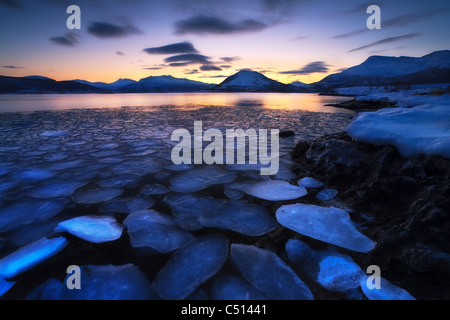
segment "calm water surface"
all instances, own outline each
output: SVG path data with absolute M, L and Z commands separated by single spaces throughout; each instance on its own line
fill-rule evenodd
M 271 109 L 290 110 L 299 110 L 336 113 L 351 112 L 347 110 L 324 105 L 334 103 L 352 100 L 348 97 L 320 96 L 316 94 L 292 93 L 139 93 L 135 94 L 24 94 L 10 95 L 4 94 L 0 95 L 0 112 L 54 110 L 100 108 L 138 107 L 136 106 L 155 107 L 169 105 L 185 109 L 194 109 L 210 105 L 231 107 L 236 106 L 253 106 Z

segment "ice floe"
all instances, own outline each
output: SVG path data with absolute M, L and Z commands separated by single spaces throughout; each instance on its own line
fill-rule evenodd
M 54 231 L 59 232 L 63 232 L 65 231 L 77 237 L 90 242 L 97 243 L 102 243 L 116 240 L 120 238 L 122 234 L 123 226 L 118 223 L 113 217 L 89 216 L 82 216 L 67 220 L 59 223 Z
M 13 230 L 21 226 L 27 225 L 36 222 L 47 220 L 59 214 L 65 207 L 68 202 L 67 199 L 61 198 L 48 200 L 26 199 L 14 203 L 0 208 L 0 232 L 5 232 Z
M 63 237 L 59 237 L 50 239 L 44 238 L 27 245 L 8 255 L 0 260 L 0 277 L 8 279 L 28 270 L 60 252 L 67 244 L 67 240 Z
M 6 280 L 1 277 L 0 278 L 0 297 L 6 293 L 13 285 L 14 287 L 15 282 L 11 282 Z
M 327 290 L 337 292 L 345 292 L 352 289 L 359 288 L 361 279 L 366 275 L 361 268 L 355 263 L 351 257 L 340 254 L 336 252 L 328 251 L 315 251 L 302 241 L 290 239 L 285 246 L 287 255 L 292 264 L 296 269 L 300 270 L 300 274 L 304 275 L 319 284 Z
M 130 214 L 123 222 L 127 229 L 131 239 L 132 246 L 136 248 L 145 247 L 149 247 L 161 253 L 165 253 L 170 252 L 182 246 L 194 238 L 189 232 L 178 227 L 174 218 L 168 215 L 159 213 L 153 210 L 145 210 Z
M 268 181 L 256 182 L 238 182 L 230 184 L 228 187 L 234 189 L 242 191 L 249 195 L 262 199 L 273 201 L 277 201 L 292 200 L 305 196 L 307 192 L 305 188 L 292 185 L 286 181 L 276 180 L 266 180 Z
M 197 238 L 188 243 L 173 254 L 166 265 L 160 271 L 157 275 L 153 285 L 156 291 L 161 298 L 169 300 L 177 300 L 184 299 L 196 290 L 200 285 L 213 276 L 221 269 L 228 256 L 228 241 L 223 235 L 205 235 Z
M 119 265 L 121 266 L 107 265 L 89 265 L 80 267 L 81 290 L 72 289 L 68 289 L 66 282 L 70 281 L 70 272 L 68 275 L 63 284 L 55 278 L 51 278 L 33 291 L 26 298 L 30 300 L 157 300 L 159 299 L 153 290 L 150 282 L 146 275 L 136 266 L 132 264 Z
M 361 288 L 363 292 L 369 300 L 415 300 L 415 298 L 405 290 L 391 283 L 384 278 L 380 278 L 380 287 L 371 289 L 368 287 L 367 282 L 371 280 L 364 276 L 361 280 Z
M 75 193 L 72 197 L 72 200 L 78 203 L 83 204 L 94 204 L 104 202 L 115 198 L 119 196 L 123 193 L 123 190 L 118 188 L 97 188 L 91 189 Z
M 207 188 L 213 185 L 230 183 L 234 181 L 237 176 L 233 173 L 228 172 L 218 168 L 209 166 L 204 168 L 189 170 L 171 179 L 171 189 L 176 192 L 194 192 L 202 190 Z
M 180 193 L 168 194 L 164 201 L 168 203 L 178 224 L 183 228 L 191 231 L 198 230 L 204 227 L 211 227 L 232 230 L 239 233 L 250 236 L 259 236 L 267 233 L 275 229 L 276 223 L 267 210 L 261 206 L 244 201 L 215 199 L 209 197 Z
M 322 190 L 316 195 L 316 198 L 322 201 L 328 201 L 332 199 L 337 196 L 338 192 L 337 190 L 329 188 Z
M 68 181 L 62 180 L 56 181 L 52 180 L 54 181 L 47 182 L 41 185 L 30 190 L 28 193 L 29 196 L 34 198 L 47 199 L 59 197 L 65 197 L 70 196 L 79 188 L 80 188 L 86 184 L 86 182 L 80 181 Z
M 236 244 L 231 244 L 231 257 L 235 265 L 247 281 L 271 299 L 280 300 L 312 300 L 314 298 L 310 290 L 306 285 L 288 265 L 284 262 L 273 252 L 250 245 Z
M 160 184 L 149 184 L 151 185 L 147 185 L 143 186 L 140 190 L 140 193 L 144 195 L 157 195 L 166 194 L 170 192 L 170 190 L 166 187 Z
M 242 278 L 238 276 L 234 275 L 223 275 L 215 278 L 213 284 L 211 288 L 211 296 L 213 300 L 264 300 L 269 299 L 262 292 L 248 283 Z
M 366 253 L 370 251 L 375 247 L 375 243 L 370 239 L 358 231 L 352 222 L 347 212 L 341 209 L 330 207 L 321 207 L 313 205 L 303 204 L 294 204 L 281 206 L 276 213 L 276 218 L 280 224 L 303 235 L 351 250 L 358 252 Z
M 298 185 L 302 187 L 309 188 L 320 188 L 324 185 L 322 182 L 310 177 L 304 177 L 298 181 Z
M 103 213 L 109 213 L 111 212 L 128 214 L 142 210 L 150 209 L 155 203 L 153 199 L 149 197 L 138 196 L 133 198 L 118 198 L 108 201 L 104 203 L 100 206 L 99 211 Z

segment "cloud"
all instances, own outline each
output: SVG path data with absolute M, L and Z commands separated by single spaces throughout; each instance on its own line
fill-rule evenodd
M 13 9 L 20 10 L 24 10 L 24 7 L 21 1 L 19 0 L 0 0 L 0 5 Z
M 209 57 L 199 54 L 180 54 L 182 55 L 177 55 L 169 57 L 164 59 L 165 62 L 170 64 L 170 66 L 186 66 L 190 64 L 203 64 L 207 65 L 212 64 Z
M 12 65 L 6 65 L 1 67 L 4 67 L 2 68 L 11 69 L 22 69 L 25 67 L 21 67 Z
M 312 62 L 302 67 L 302 68 L 298 70 L 284 71 L 279 73 L 282 74 L 291 74 L 302 75 L 306 75 L 314 73 L 325 73 L 329 71 L 329 65 L 327 64 L 323 61 L 315 61 L 317 62 Z
M 291 41 L 295 41 L 304 40 L 308 38 L 308 36 L 301 36 L 297 37 L 291 40 Z
M 155 47 L 143 49 L 146 53 L 151 54 L 172 54 L 191 53 L 198 53 L 198 52 L 195 48 L 192 43 L 188 42 L 180 42 L 159 47 Z
M 353 52 L 361 50 L 375 46 L 382 44 L 385 44 L 403 40 L 415 38 L 421 35 L 420 33 L 410 33 L 412 34 L 408 34 L 400 36 L 386 38 L 360 47 L 349 50 L 348 52 Z
M 192 70 L 184 73 L 187 74 L 198 74 L 199 73 L 198 69 L 194 69 Z
M 74 47 L 78 45 L 78 41 L 79 35 L 78 35 L 74 33 L 67 33 L 63 36 L 58 36 L 49 38 L 49 40 L 58 45 L 66 46 L 70 47 Z
M 200 68 L 200 70 L 205 71 L 220 71 L 223 70 L 219 67 L 212 65 L 202 65 Z
M 233 66 L 229 65 L 221 65 L 218 67 L 223 68 L 230 68 Z
M 164 68 L 162 66 L 158 66 L 156 67 L 144 67 L 141 69 L 146 70 L 159 70 Z
M 116 54 L 120 56 L 126 55 L 121 51 L 116 51 Z
M 225 62 L 230 63 L 236 61 L 241 60 L 241 57 L 237 56 L 233 56 L 235 57 L 221 57 L 220 59 Z
M 402 15 L 386 20 L 382 20 L 381 24 L 382 28 L 393 27 L 402 27 L 421 21 L 426 20 L 426 19 L 437 15 L 443 13 L 450 11 L 449 7 L 444 8 L 425 10 L 419 13 L 413 14 L 406 14 Z M 370 29 L 364 28 L 357 30 L 343 34 L 333 36 L 334 39 L 342 39 L 350 37 L 367 32 Z
M 252 19 L 248 19 L 235 22 L 231 22 L 215 16 L 198 15 L 191 18 L 179 21 L 175 23 L 175 34 L 181 35 L 190 33 L 202 35 L 209 34 L 226 34 L 243 33 L 261 31 L 269 27 L 265 23 Z
M 125 25 L 121 26 L 106 22 L 91 22 L 88 28 L 88 32 L 93 35 L 99 38 L 117 38 L 135 34 L 140 34 L 143 32 L 138 29 L 132 25 Z

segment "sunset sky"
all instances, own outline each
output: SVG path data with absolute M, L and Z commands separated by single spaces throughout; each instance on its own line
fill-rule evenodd
M 320 80 L 327 75 L 361 63 L 371 55 L 408 56 L 421 56 L 437 50 L 450 49 L 450 4 L 448 0 L 384 0 L 371 2 L 352 0 L 339 1 L 319 0 L 116 0 L 0 0 L 0 61 L 1 75 L 14 76 L 41 75 L 58 80 L 81 79 L 92 81 L 112 82 L 120 78 L 142 79 L 149 76 L 168 75 L 211 83 L 219 83 L 240 69 L 249 68 L 263 73 L 270 78 L 286 83 L 297 81 L 309 83 Z M 381 30 L 370 30 L 366 28 L 367 7 L 372 4 L 380 5 L 382 20 Z M 81 30 L 68 30 L 66 8 L 73 3 L 81 8 Z

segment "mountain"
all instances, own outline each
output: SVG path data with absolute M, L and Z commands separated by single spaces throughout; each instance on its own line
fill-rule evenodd
M 308 85 L 304 83 L 299 81 L 296 81 L 289 84 L 292 85 L 296 87 L 303 87 L 308 86 Z
M 442 51 L 437 51 L 422 57 L 400 57 L 378 56 L 371 56 L 361 64 L 347 69 L 340 73 L 329 75 L 322 80 L 311 85 L 320 90 L 328 90 L 340 87 L 369 86 L 410 85 L 422 84 L 445 83 L 450 83 L 450 50 L 444 50 Z
M 83 80 L 79 80 L 79 79 L 73 81 L 93 86 L 101 89 L 114 91 L 118 90 L 126 86 L 136 83 L 136 81 L 135 80 L 127 79 L 123 79 L 121 78 L 116 81 L 111 83 L 97 82 L 91 82 Z
M 39 76 L 17 77 L 0 76 L 0 93 L 104 93 L 105 90 L 86 84 L 80 83 L 76 81 L 56 81 L 52 79 Z
M 162 76 L 152 76 L 142 79 L 135 83 L 125 86 L 118 90 L 120 92 L 146 93 L 157 92 L 196 92 L 208 90 L 212 87 L 212 85 L 201 82 L 185 79 L 176 78 L 168 75 Z
M 221 83 L 213 88 L 214 91 L 239 92 L 294 92 L 298 89 L 294 86 L 287 85 L 271 79 L 260 73 L 248 69 L 244 69 L 231 76 L 227 78 Z

